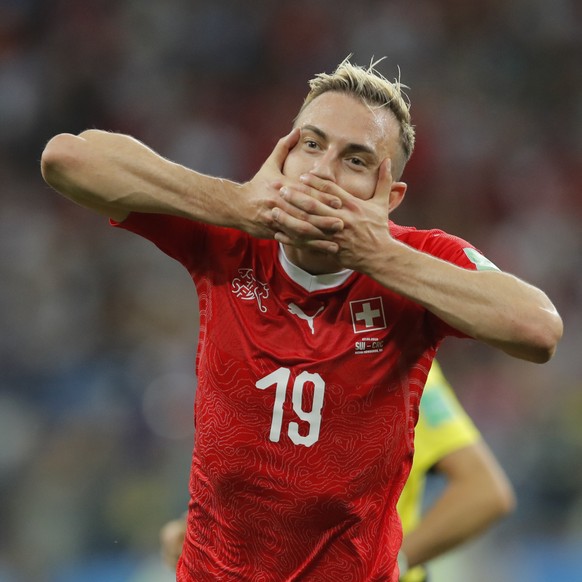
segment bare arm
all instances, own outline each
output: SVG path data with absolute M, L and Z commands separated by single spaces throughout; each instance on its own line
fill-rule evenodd
M 378 251 L 360 268 L 381 284 L 422 305 L 453 327 L 472 337 L 502 350 L 512 356 L 539 363 L 547 362 L 553 355 L 562 333 L 562 322 L 554 306 L 542 291 L 510 274 L 497 271 L 474 271 L 461 268 L 391 240 L 385 243 L 386 252 Z
M 425 515 L 417 527 L 404 538 L 402 548 L 408 560 L 410 568 L 425 563 L 483 532 L 494 523 L 513 510 L 515 506 L 515 499 L 512 487 L 506 475 L 485 443 L 480 442 L 454 452 L 447 456 L 437 463 L 436 470 L 447 478 L 447 484 L 442 494 Z
M 254 178 L 243 184 L 201 174 L 164 158 L 142 143 L 130 136 L 89 129 L 79 135 L 60 134 L 50 140 L 42 154 L 41 169 L 45 181 L 56 190 L 76 203 L 122 222 L 131 211 L 177 215 L 212 224 L 237 228 L 255 236 L 269 238 L 273 236 L 272 208 L 279 202 L 278 188 L 284 180 L 281 169 L 288 152 L 297 143 L 298 132 L 294 131 L 280 140 L 271 155 Z M 322 235 L 318 227 L 336 223 L 338 219 L 326 218 L 306 227 L 314 237 Z M 295 213 L 291 206 L 287 206 L 288 212 Z
M 542 291 L 510 274 L 496 271 L 474 271 L 465 269 L 418 251 L 393 239 L 388 229 L 387 218 L 403 197 L 403 183 L 392 183 L 389 163 L 383 163 L 380 169 L 376 191 L 370 200 L 362 200 L 354 197 L 332 182 L 311 175 L 303 176 L 303 186 L 287 188 L 285 201 L 305 210 L 314 216 L 325 215 L 335 216 L 342 221 L 344 229 L 321 240 L 311 241 L 308 236 L 298 236 L 297 222 L 281 210 L 275 216 L 280 232 L 275 236 L 286 244 L 310 246 L 335 254 L 342 265 L 365 273 L 387 288 L 423 306 L 453 327 L 474 338 L 498 348 L 515 357 L 541 363 L 551 359 L 563 330 L 562 321 L 555 307 Z M 342 207 L 338 210 L 322 204 L 313 198 L 313 191 L 324 191 L 341 199 Z

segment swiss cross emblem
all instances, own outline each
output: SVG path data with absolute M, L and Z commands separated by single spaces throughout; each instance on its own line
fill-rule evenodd
M 363 333 L 386 328 L 386 323 L 383 306 L 382 297 L 376 297 L 372 298 L 349 302 L 354 333 Z

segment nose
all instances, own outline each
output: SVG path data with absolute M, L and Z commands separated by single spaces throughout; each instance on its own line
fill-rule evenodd
M 320 178 L 328 180 L 335 180 L 335 169 L 333 157 L 331 151 L 328 151 L 316 159 L 310 173 Z

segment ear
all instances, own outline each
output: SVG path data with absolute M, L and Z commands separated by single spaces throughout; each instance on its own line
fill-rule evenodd
M 390 214 L 400 205 L 404 198 L 407 190 L 407 184 L 403 182 L 393 182 L 391 186 L 391 190 L 389 196 L 389 208 Z

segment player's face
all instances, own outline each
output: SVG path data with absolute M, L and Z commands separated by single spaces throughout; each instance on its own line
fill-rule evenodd
M 370 199 L 374 193 L 378 176 L 379 166 L 386 157 L 393 158 L 398 146 L 399 125 L 391 112 L 385 109 L 372 109 L 353 97 L 337 92 L 327 92 L 314 99 L 299 116 L 295 125 L 301 129 L 301 135 L 299 141 L 289 154 L 284 165 L 283 172 L 286 176 L 297 179 L 303 174 L 311 173 L 334 182 L 351 194 L 361 199 Z

